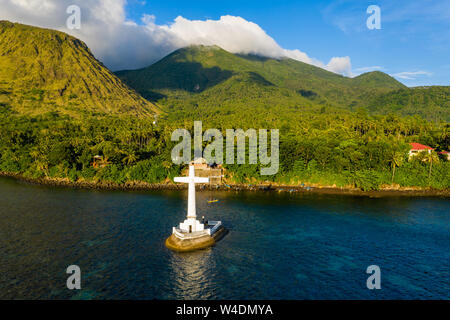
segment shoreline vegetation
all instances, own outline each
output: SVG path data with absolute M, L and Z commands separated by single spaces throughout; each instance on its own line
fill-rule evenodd
M 440 150 L 448 150 L 448 125 L 437 125 L 418 118 L 391 118 L 391 116 L 359 118 L 358 112 L 337 119 L 330 115 L 310 115 L 313 122 L 298 118 L 305 127 L 335 122 L 336 128 L 324 130 L 311 128 L 310 132 L 297 132 L 302 128 L 288 128 L 277 122 L 272 125 L 255 125 L 254 127 L 280 128 L 279 172 L 274 176 L 260 176 L 261 164 L 224 164 L 225 173 L 224 182 L 234 188 L 253 190 L 265 185 L 288 190 L 330 189 L 332 193 L 370 194 L 373 190 L 390 193 L 394 190 L 405 190 L 409 193 L 419 190 L 450 190 L 450 162 L 436 152 L 421 153 L 408 160 L 409 141 L 418 141 Z M 138 188 L 150 189 L 171 188 L 171 179 L 182 174 L 183 166 L 175 165 L 171 160 L 171 154 L 176 142 L 169 140 L 174 129 L 183 128 L 192 133 L 192 122 L 186 119 L 176 120 L 160 118 L 155 126 L 147 119 L 107 116 L 76 119 L 56 114 L 48 114 L 34 117 L 19 115 L 5 109 L 0 114 L 0 171 L 35 181 L 60 181 L 56 184 L 84 185 L 90 188 L 99 188 L 99 184 L 107 188 L 123 189 Z M 214 128 L 215 124 L 207 123 L 205 127 Z M 241 123 L 240 127 L 246 130 L 249 126 Z M 246 159 L 248 155 L 248 143 L 246 149 Z M 295 122 L 286 120 L 286 124 Z M 440 194 L 446 191 L 435 191 Z
M 383 186 L 378 190 L 364 191 L 358 188 L 346 187 L 326 186 L 315 184 L 293 185 L 287 185 L 276 183 L 254 184 L 232 183 L 234 184 L 206 185 L 199 185 L 197 191 L 208 191 L 212 190 L 221 191 L 245 191 L 266 192 L 289 193 L 307 193 L 318 194 L 341 195 L 379 197 L 399 196 L 430 197 L 441 197 L 450 198 L 450 188 L 440 189 L 417 187 L 401 187 L 397 185 L 387 185 Z M 144 191 L 167 190 L 182 190 L 187 189 L 187 185 L 182 185 L 169 182 L 161 183 L 149 183 L 142 181 L 128 181 L 121 184 L 111 181 L 89 181 L 85 180 L 71 181 L 67 178 L 36 178 L 26 177 L 20 174 L 14 173 L 0 172 L 0 177 L 6 177 L 31 184 L 49 186 L 89 190 Z

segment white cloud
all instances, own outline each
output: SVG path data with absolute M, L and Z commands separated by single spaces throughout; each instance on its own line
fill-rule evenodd
M 341 74 L 351 77 L 353 75 L 351 71 L 351 62 L 349 57 L 345 57 L 333 57 L 325 68 L 330 71 Z
M 384 70 L 384 68 L 380 66 L 367 66 L 369 67 L 365 67 L 355 68 L 354 71 L 357 72 L 361 73 L 362 72 L 367 72 L 379 70 Z
M 352 70 L 353 74 L 352 76 L 357 76 L 367 72 L 377 71 L 381 71 L 386 72 L 386 70 L 384 67 L 380 66 L 369 66 L 365 67 L 362 67 L 356 68 Z
M 217 45 L 232 53 L 253 54 L 276 58 L 287 57 L 320 67 L 330 71 L 352 77 L 350 57 L 332 57 L 327 64 L 310 57 L 302 51 L 284 49 L 257 24 L 235 16 L 223 16 L 218 20 L 190 20 L 179 16 L 169 25 L 156 25 L 154 15 L 144 15 L 141 20 L 142 24 L 127 20 L 125 10 L 126 0 L 0 0 L 0 19 L 4 19 L 63 31 L 73 35 L 86 42 L 96 56 L 106 65 L 113 70 L 141 68 L 150 65 L 176 49 L 194 44 Z M 70 30 L 65 27 L 67 16 L 66 7 L 75 4 L 81 8 L 82 21 L 81 30 Z
M 411 72 L 405 71 L 407 72 L 403 72 L 392 74 L 392 76 L 402 79 L 409 80 L 414 80 L 418 77 L 416 76 L 431 76 L 432 74 L 432 73 L 425 71 L 415 71 Z

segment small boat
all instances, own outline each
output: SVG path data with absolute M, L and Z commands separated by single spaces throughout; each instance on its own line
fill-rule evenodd
M 212 199 L 214 200 L 209 200 L 208 203 L 212 203 L 219 202 L 219 200 L 217 199 Z

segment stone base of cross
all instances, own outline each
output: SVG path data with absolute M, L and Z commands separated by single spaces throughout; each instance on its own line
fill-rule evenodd
M 188 183 L 188 202 L 187 219 L 182 223 L 180 223 L 180 230 L 189 233 L 196 232 L 204 230 L 204 225 L 196 219 L 196 210 L 195 187 L 195 183 L 208 183 L 210 178 L 195 177 L 195 173 L 194 166 L 190 165 L 189 168 L 189 177 L 178 177 L 174 178 L 174 182 L 184 183 Z

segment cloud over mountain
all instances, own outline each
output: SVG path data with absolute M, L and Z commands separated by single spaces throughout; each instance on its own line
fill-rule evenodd
M 150 65 L 176 49 L 190 45 L 200 44 L 207 45 L 217 45 L 230 52 L 234 53 L 253 54 L 276 58 L 287 57 L 318 66 L 336 73 L 352 76 L 350 57 L 332 57 L 327 64 L 310 57 L 302 51 L 284 49 L 258 25 L 239 17 L 226 15 L 217 20 L 190 20 L 179 16 L 171 23 L 167 25 L 156 25 L 154 15 L 144 15 L 139 23 L 126 19 L 126 0 L 92 0 L 88 1 L 76 0 L 0 0 L 0 18 L 12 21 L 60 30 L 75 36 L 86 42 L 96 56 L 110 68 L 114 70 L 125 69 L 135 69 Z M 66 21 L 69 16 L 66 12 L 67 6 L 75 4 L 81 8 L 81 30 L 69 30 L 66 26 Z
M 402 79 L 413 80 L 417 78 L 419 76 L 430 76 L 433 74 L 427 71 L 404 71 L 406 72 L 401 72 L 393 74 L 392 76 Z

